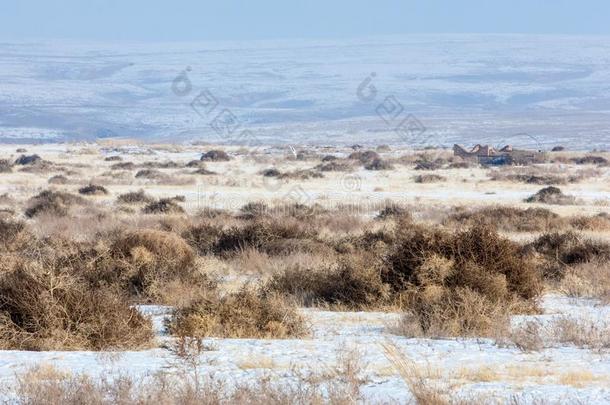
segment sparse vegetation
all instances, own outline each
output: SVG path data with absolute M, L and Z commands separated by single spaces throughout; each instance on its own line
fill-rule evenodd
M 221 150 L 210 150 L 202 155 L 200 159 L 202 161 L 209 161 L 214 162 L 229 161 L 230 157 L 225 151 Z
M 524 202 L 533 203 L 539 203 L 550 204 L 565 205 L 574 204 L 576 199 L 572 196 L 566 195 L 558 188 L 553 186 L 549 186 L 544 188 L 540 190 L 535 194 L 527 198 Z
M 91 196 L 98 195 L 106 195 L 108 194 L 108 190 L 104 187 L 100 185 L 94 184 L 90 184 L 88 185 L 83 187 L 79 189 L 79 193 L 85 195 Z

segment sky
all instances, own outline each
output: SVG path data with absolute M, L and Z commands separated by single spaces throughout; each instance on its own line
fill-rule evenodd
M 610 1 L 606 0 L 327 0 L 115 0 L 0 0 L 0 40 L 72 39 L 110 41 L 185 41 L 311 38 L 354 38 L 415 33 L 509 33 L 542 34 L 610 35 Z

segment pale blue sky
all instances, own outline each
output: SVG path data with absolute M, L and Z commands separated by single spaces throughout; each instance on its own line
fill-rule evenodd
M 0 40 L 19 40 L 66 38 L 92 40 L 133 40 L 156 41 L 163 40 L 180 41 L 303 38 L 337 38 L 414 33 L 524 33 L 547 34 L 610 34 L 610 1 L 606 0 L 379 0 L 220 0 L 213 1 L 201 0 L 0 0 Z

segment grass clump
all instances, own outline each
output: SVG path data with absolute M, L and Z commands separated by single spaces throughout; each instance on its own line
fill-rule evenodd
M 265 292 L 251 287 L 244 287 L 237 292 L 221 295 L 213 293 L 207 295 L 182 308 L 177 309 L 171 318 L 167 323 L 167 327 L 171 334 L 179 336 L 200 337 L 249 338 L 286 338 L 303 336 L 306 331 L 303 318 L 298 312 L 296 306 L 279 295 Z
M 108 194 L 108 190 L 104 187 L 100 185 L 93 184 L 89 184 L 89 185 L 83 187 L 78 190 L 80 194 L 85 195 L 93 196 L 98 195 L 106 195 Z
M 0 173 L 11 173 L 12 171 L 12 166 L 13 166 L 12 162 L 6 159 L 0 159 Z
M 379 158 L 375 158 L 364 165 L 364 168 L 367 170 L 377 171 L 386 170 L 392 170 L 395 168 L 394 167 L 390 162 L 383 160 Z
M 46 190 L 33 197 L 29 202 L 25 214 L 29 218 L 41 215 L 42 214 L 58 216 L 67 216 L 70 206 L 84 204 L 85 202 L 81 197 L 66 192 Z
M 474 211 L 459 209 L 453 213 L 444 221 L 444 225 L 467 227 L 471 227 L 477 225 L 483 225 L 493 227 L 499 230 L 510 232 L 538 232 L 561 228 L 567 225 L 567 221 L 562 218 L 557 214 L 545 208 L 533 208 L 523 209 L 506 206 L 491 206 L 473 210 Z
M 210 150 L 202 155 L 200 159 L 202 161 L 210 161 L 214 162 L 229 161 L 230 157 L 225 151 L 221 150 Z
M 439 175 L 433 174 L 424 174 L 422 175 L 413 176 L 415 177 L 413 179 L 415 183 L 431 183 L 442 182 L 448 180 L 444 177 Z
M 569 266 L 590 262 L 596 260 L 610 260 L 610 244 L 586 238 L 580 234 L 572 231 L 562 233 L 556 232 L 544 234 L 528 245 L 527 248 L 532 249 L 541 255 L 544 260 L 543 266 L 545 277 L 552 279 L 561 279 Z
M 535 194 L 525 199 L 525 202 L 530 203 L 539 203 L 561 205 L 567 205 L 574 204 L 576 200 L 575 197 L 566 195 L 558 188 L 553 186 L 549 186 L 544 188 L 540 190 Z
M 137 190 L 139 191 L 134 191 L 122 194 L 117 197 L 117 202 L 124 204 L 141 204 L 146 203 L 146 204 L 154 202 L 154 198 L 146 194 L 144 190 Z
M 48 179 L 48 183 L 50 184 L 59 185 L 64 185 L 68 183 L 70 181 L 69 180 L 66 176 L 60 175 L 55 175 Z
M 180 214 L 185 213 L 185 210 L 177 203 L 175 199 L 171 198 L 164 198 L 157 201 L 150 202 L 143 208 L 142 212 L 146 214 Z

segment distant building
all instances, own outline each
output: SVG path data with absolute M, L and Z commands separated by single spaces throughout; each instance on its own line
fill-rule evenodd
M 465 160 L 476 161 L 481 164 L 488 165 L 524 164 L 542 161 L 544 156 L 541 152 L 522 150 L 514 150 L 511 145 L 507 145 L 498 150 L 488 145 L 483 145 L 477 144 L 469 151 L 459 145 L 455 144 L 453 148 L 454 155 L 460 157 Z

